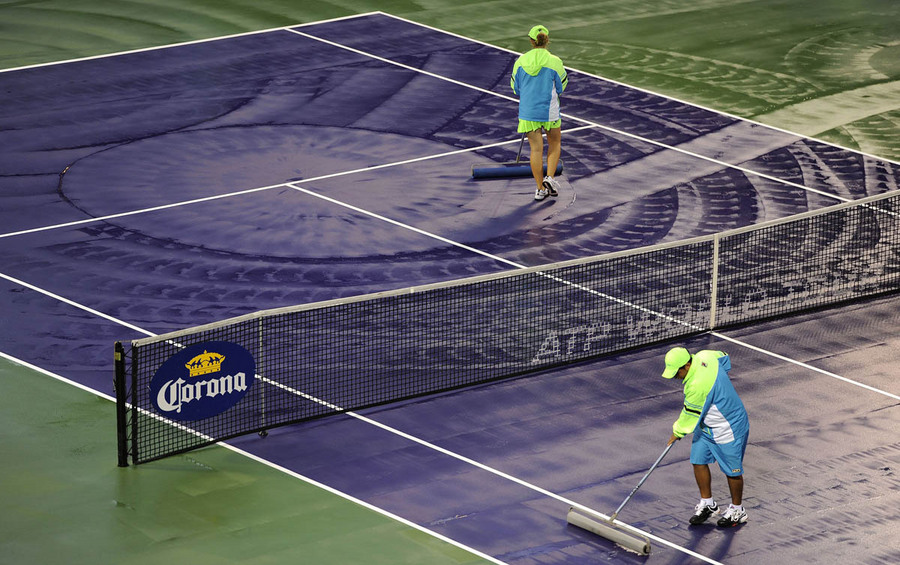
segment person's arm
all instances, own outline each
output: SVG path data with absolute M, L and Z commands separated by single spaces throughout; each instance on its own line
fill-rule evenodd
M 679 417 L 673 425 L 673 436 L 680 439 L 686 435 L 693 432 L 699 419 L 709 391 L 688 391 L 686 394 L 683 408 Z
M 515 95 L 519 96 L 520 94 L 517 89 L 517 85 L 516 78 L 518 70 L 521 66 L 520 60 L 517 60 L 513 68 L 511 77 L 510 82 L 510 86 Z
M 557 94 L 562 94 L 568 83 L 568 79 L 566 71 L 561 60 L 557 57 L 551 57 L 551 61 L 550 68 L 555 71 L 556 75 L 554 78 L 554 84 Z

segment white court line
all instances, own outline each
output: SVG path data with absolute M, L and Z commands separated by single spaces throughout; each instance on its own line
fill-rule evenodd
M 285 187 L 285 182 L 280 184 L 261 187 L 184 201 L 147 208 L 79 220 L 0 234 L 0 239 L 30 234 L 40 232 L 88 224 L 96 222 L 102 222 L 114 219 L 173 208 L 225 198 L 269 190 L 274 188 Z
M 900 401 L 900 395 L 890 393 L 865 384 L 810 365 L 758 347 L 737 339 L 729 337 L 716 331 L 710 331 L 709 334 L 718 338 L 783 361 L 791 363 L 801 367 L 847 383 L 882 395 L 892 399 Z
M 287 183 L 287 186 L 297 191 L 343 207 L 355 212 L 363 214 L 373 218 L 390 224 L 436 240 L 494 260 L 509 265 L 518 269 L 523 269 L 527 268 L 526 266 L 504 258 L 455 241 L 450 239 L 381 215 L 321 194 L 305 188 L 295 183 Z
M 41 288 L 30 284 L 20 279 L 1 273 L 0 278 L 29 289 L 71 306 L 82 310 L 93 315 L 123 326 L 143 334 L 150 336 L 157 335 L 143 329 L 101 312 L 93 309 Z
M 495 564 L 502 565 L 508 565 L 496 558 L 439 533 L 426 528 L 416 523 L 341 491 L 258 456 L 228 444 L 222 444 L 227 449 L 301 480 L 354 503 L 392 519 L 414 529 L 420 531 Z
M 266 29 L 188 41 L 171 44 L 141 48 L 117 52 L 84 57 L 9 68 L 0 69 L 0 73 L 7 73 L 38 68 L 62 65 L 86 61 L 117 57 L 127 55 L 206 43 L 249 36 L 283 31 L 291 27 L 305 27 L 374 15 L 385 15 L 383 12 L 371 12 L 300 24 L 295 24 Z
M 73 380 L 66 378 L 25 361 L 12 356 L 0 351 L 0 357 L 15 364 L 21 365 L 35 371 L 51 377 L 61 382 L 98 396 L 115 403 L 116 399 L 114 397 Z

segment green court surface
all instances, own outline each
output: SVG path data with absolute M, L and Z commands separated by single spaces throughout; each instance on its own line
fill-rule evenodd
M 0 563 L 19 564 L 157 564 L 161 563 L 222 564 L 338 563 L 454 565 L 488 563 L 464 550 L 224 448 L 208 448 L 139 467 L 117 468 L 115 442 L 115 406 L 111 401 L 0 358 L 0 486 Z
M 576 2 L 513 1 L 433 0 L 291 2 L 287 0 L 154 0 L 123 2 L 76 0 L 0 2 L 0 68 L 25 66 L 309 22 L 379 10 L 517 51 L 527 50 L 526 30 L 539 21 L 551 29 L 552 50 L 570 67 L 887 158 L 900 161 L 900 25 L 900 3 L 890 0 L 683 1 L 675 0 Z M 205 563 L 428 564 L 488 562 L 417 530 L 226 449 L 215 447 L 135 468 L 116 468 L 114 403 L 34 371 L 0 360 L 0 502 L 0 563 Z

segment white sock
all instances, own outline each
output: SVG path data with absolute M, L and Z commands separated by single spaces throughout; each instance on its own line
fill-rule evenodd
M 714 498 L 701 498 L 701 504 L 705 506 L 711 506 L 709 507 L 715 506 L 715 503 Z
M 743 511 L 744 509 L 742 505 L 738 505 L 730 504 L 730 508 L 734 509 L 738 511 Z

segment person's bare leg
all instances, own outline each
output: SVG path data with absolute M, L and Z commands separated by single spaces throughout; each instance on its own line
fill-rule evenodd
M 700 491 L 701 497 L 707 499 L 712 498 L 711 483 L 711 474 L 708 465 L 701 465 L 693 464 L 695 479 Z
M 735 477 L 727 477 L 728 484 L 732 500 L 732 504 L 736 506 L 742 506 L 743 479 L 742 475 Z
M 527 133 L 527 137 L 529 142 L 530 152 L 530 164 L 532 173 L 537 185 L 537 189 L 542 189 L 543 173 L 543 140 L 541 128 Z
M 561 151 L 561 128 L 555 128 L 547 131 L 548 148 L 547 165 L 547 175 L 554 177 L 560 157 Z

